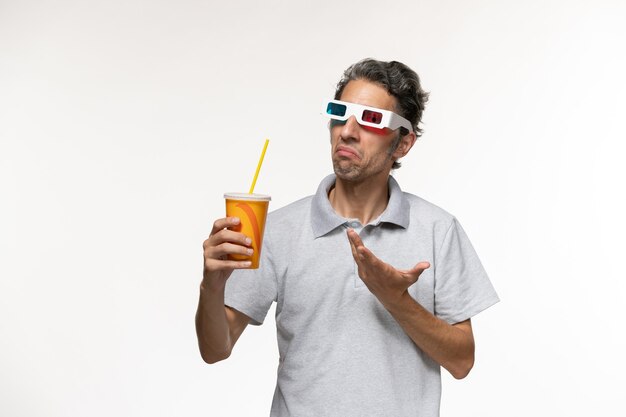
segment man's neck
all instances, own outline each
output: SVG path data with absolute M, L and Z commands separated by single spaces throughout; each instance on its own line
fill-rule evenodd
M 370 178 L 362 182 L 345 181 L 337 176 L 335 186 L 329 191 L 329 200 L 331 205 L 338 214 L 345 218 L 353 218 L 358 219 L 364 226 L 381 215 L 387 206 L 389 197 L 388 178 L 390 173 L 386 172 Z

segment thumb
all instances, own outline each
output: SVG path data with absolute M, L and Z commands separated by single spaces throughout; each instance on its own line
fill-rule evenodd
M 430 267 L 430 263 L 425 261 L 422 261 L 415 265 L 412 269 L 403 272 L 411 278 L 413 282 L 417 281 L 422 272 Z

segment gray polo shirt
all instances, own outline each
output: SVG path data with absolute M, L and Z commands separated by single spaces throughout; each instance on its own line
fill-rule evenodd
M 393 177 L 389 178 L 390 198 L 386 209 L 379 218 L 366 225 L 338 216 L 326 197 L 336 178 L 331 174 L 321 182 L 316 194 L 269 213 L 259 270 L 236 270 L 226 283 L 225 304 L 249 316 L 252 324 L 262 324 L 272 302 L 276 302 L 276 320 L 279 357 L 277 381 L 271 412 L 271 417 L 369 417 L 438 416 L 441 393 L 440 366 L 418 348 L 359 278 L 346 233 L 348 226 L 358 230 L 363 242 L 377 257 L 399 269 L 409 269 L 422 260 L 432 264 L 409 289 L 409 293 L 426 309 L 451 324 L 463 321 L 496 303 L 498 297 L 463 229 L 453 216 L 419 197 L 403 192 Z

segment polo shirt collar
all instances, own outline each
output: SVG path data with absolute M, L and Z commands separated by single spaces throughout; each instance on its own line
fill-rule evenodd
M 323 179 L 318 188 L 312 200 L 311 222 L 315 238 L 322 236 L 347 222 L 347 220 L 336 213 L 330 203 L 328 196 L 329 189 L 335 184 L 336 179 L 335 174 L 331 174 Z M 397 225 L 406 229 L 409 225 L 410 207 L 409 203 L 397 182 L 391 175 L 388 181 L 390 197 L 386 209 L 376 221 L 376 226 L 382 223 L 391 223 Z

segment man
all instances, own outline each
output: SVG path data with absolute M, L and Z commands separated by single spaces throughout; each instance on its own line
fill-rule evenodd
M 347 69 L 326 109 L 330 122 L 331 154 L 335 174 L 324 179 L 315 194 L 269 214 L 259 270 L 246 270 L 249 262 L 225 260 L 227 254 L 250 254 L 250 238 L 228 229 L 240 221 L 234 217 L 216 220 L 210 236 L 204 243 L 204 271 L 195 326 L 203 359 L 210 364 L 227 358 L 248 323 L 261 325 L 272 302 L 276 302 L 276 320 L 280 355 L 276 388 L 271 411 L 272 417 L 295 416 L 439 416 L 441 389 L 440 370 L 442 366 L 456 378 L 464 378 L 473 366 L 475 348 L 470 318 L 499 300 L 463 229 L 452 215 L 416 196 L 402 192 L 389 172 L 399 166 L 398 160 L 409 152 L 421 131 L 418 126 L 428 95 L 422 90 L 417 74 L 401 63 L 365 59 Z

